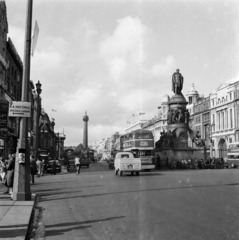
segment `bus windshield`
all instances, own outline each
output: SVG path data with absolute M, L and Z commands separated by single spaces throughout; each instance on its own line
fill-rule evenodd
M 228 145 L 227 154 L 227 160 L 230 167 L 235 167 L 239 166 L 239 142 L 233 142 L 235 143 L 231 143 Z

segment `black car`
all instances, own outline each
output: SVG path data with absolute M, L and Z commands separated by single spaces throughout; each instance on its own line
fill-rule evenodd
M 49 173 L 52 172 L 52 168 L 53 162 L 54 160 L 49 160 L 47 164 L 47 169 L 45 170 Z M 58 160 L 55 160 L 56 162 L 56 172 L 59 173 L 61 172 L 61 166 Z

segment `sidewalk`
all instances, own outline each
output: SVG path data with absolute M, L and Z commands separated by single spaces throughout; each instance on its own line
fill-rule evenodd
M 10 239 L 12 240 L 29 239 L 29 235 L 31 228 L 31 221 L 33 217 L 33 210 L 34 208 L 36 195 L 35 194 L 31 195 L 33 200 L 29 201 L 14 201 L 10 199 L 10 195 L 6 195 L 2 193 L 7 189 L 3 186 L 0 186 L 0 239 L 3 240 Z

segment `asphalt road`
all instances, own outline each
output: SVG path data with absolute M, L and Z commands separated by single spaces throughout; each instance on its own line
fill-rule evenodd
M 151 240 L 155 239 L 170 240 L 178 239 L 201 240 L 239 239 L 239 169 L 197 170 L 179 170 L 143 172 L 138 177 L 125 174 L 121 177 L 115 175 L 113 170 L 109 170 L 106 165 L 99 163 L 92 163 L 89 169 L 82 167 L 80 175 L 64 172 L 55 176 L 48 175 L 36 180 L 36 184 L 31 186 L 33 192 L 42 195 L 38 207 L 39 213 L 36 217 L 36 221 L 39 225 L 34 234 L 40 238 L 53 239 L 110 240 Z

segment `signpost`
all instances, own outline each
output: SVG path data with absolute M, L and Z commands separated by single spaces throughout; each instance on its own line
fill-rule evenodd
M 31 114 L 31 103 L 29 102 L 15 101 L 11 101 L 9 104 L 9 109 L 8 116 L 11 117 L 22 117 L 29 118 Z

